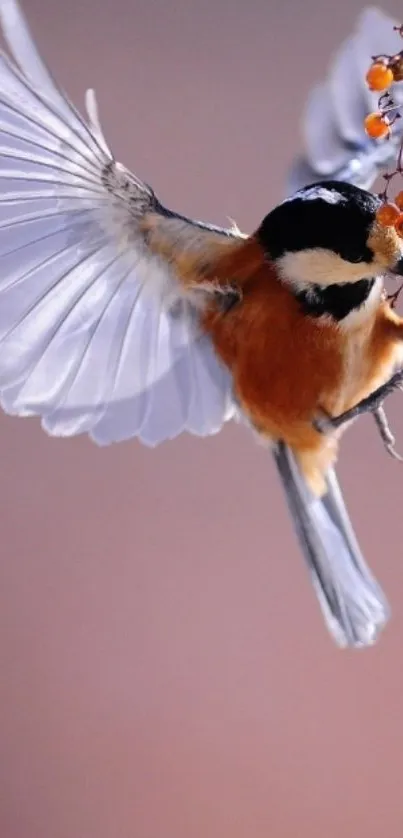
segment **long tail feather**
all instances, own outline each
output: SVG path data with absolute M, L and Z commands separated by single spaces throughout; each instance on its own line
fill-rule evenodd
M 327 492 L 323 498 L 316 498 L 306 486 L 292 453 L 286 445 L 280 443 L 274 447 L 274 457 L 293 519 L 297 535 L 310 571 L 312 579 L 326 623 L 336 643 L 342 647 L 361 647 L 373 645 L 390 617 L 389 604 L 363 558 L 347 513 L 335 473 L 330 470 L 327 477 Z

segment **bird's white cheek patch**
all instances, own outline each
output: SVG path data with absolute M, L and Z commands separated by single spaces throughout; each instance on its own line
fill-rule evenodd
M 368 277 L 369 265 L 363 262 L 355 264 L 347 262 L 335 253 L 325 249 L 315 248 L 307 250 L 287 253 L 278 260 L 277 267 L 283 279 L 299 289 L 303 289 L 315 284 L 325 287 L 332 285 L 358 281 Z

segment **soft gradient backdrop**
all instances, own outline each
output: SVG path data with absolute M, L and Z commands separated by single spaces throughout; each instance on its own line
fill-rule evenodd
M 186 437 L 152 452 L 134 442 L 101 451 L 85 439 L 62 441 L 47 438 L 35 422 L 0 416 L 1 506 L 0 654 L 0 835 L 4 838 L 312 838 L 403 836 L 403 713 L 403 467 L 386 456 L 370 419 L 363 419 L 344 441 L 339 471 L 362 545 L 393 603 L 393 619 L 377 648 L 361 653 L 339 652 L 328 636 L 300 554 L 270 456 L 237 426 L 205 442 Z M 316 0 L 248 1 L 219 0 L 26 0 L 25 8 L 49 65 L 80 108 L 86 86 L 96 86 L 104 128 L 117 156 L 152 183 L 163 201 L 179 210 L 222 224 L 232 215 L 244 229 L 252 229 L 281 195 L 286 168 L 299 146 L 299 115 L 309 87 L 324 74 L 330 53 L 348 33 L 362 4 L 349 0 L 331 4 Z M 391 401 L 391 414 L 403 449 L 403 398 Z M 403 4 L 390 0 L 387 10 L 403 17 Z

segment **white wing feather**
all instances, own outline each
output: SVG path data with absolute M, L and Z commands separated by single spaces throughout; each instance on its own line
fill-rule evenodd
M 135 436 L 151 446 L 186 431 L 202 435 L 216 433 L 234 412 L 230 375 L 219 362 L 207 337 L 201 335 L 191 302 L 184 297 L 168 263 L 149 251 L 139 231 L 138 220 L 144 207 L 156 200 L 151 190 L 115 162 L 102 133 L 93 92 L 88 90 L 86 100 L 90 121 L 88 125 L 55 84 L 38 53 L 16 0 L 0 0 L 0 18 L 7 41 L 23 72 L 18 71 L 4 55 L 0 55 L 0 367 L 0 402 L 7 412 L 23 416 L 40 415 L 45 431 L 59 436 L 88 432 L 100 445 Z M 177 297 L 174 311 L 166 304 Z
M 373 55 L 387 53 L 394 54 L 402 49 L 402 39 L 393 27 L 399 23 L 375 8 L 369 7 L 360 14 L 354 31 L 339 48 L 330 64 L 327 79 L 312 90 L 308 98 L 302 125 L 304 155 L 294 163 L 288 178 L 287 194 L 291 194 L 303 186 L 320 179 L 336 179 L 351 182 L 363 188 L 370 188 L 381 170 L 394 160 L 403 129 L 403 121 L 396 123 L 390 142 L 372 140 L 366 135 L 363 125 L 365 116 L 377 107 L 378 95 L 370 92 L 364 79 Z M 403 87 L 399 84 L 393 86 L 393 95 L 396 102 L 403 104 Z

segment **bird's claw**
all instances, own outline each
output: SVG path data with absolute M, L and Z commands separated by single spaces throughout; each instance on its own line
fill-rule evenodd
M 403 389 L 403 369 L 400 369 L 384 384 L 379 387 L 368 396 L 351 408 L 336 416 L 327 416 L 316 418 L 313 423 L 315 428 L 322 432 L 338 429 L 348 422 L 362 414 L 369 412 L 374 413 L 377 409 L 382 407 L 385 398 L 397 389 Z
M 337 416 L 331 416 L 322 411 L 320 416 L 316 417 L 313 421 L 314 429 L 323 434 L 329 433 L 338 429 L 348 422 L 367 412 L 372 413 L 382 440 L 386 450 L 390 456 L 399 461 L 403 461 L 403 457 L 395 450 L 395 438 L 391 432 L 383 405 L 385 398 L 397 389 L 403 389 L 403 369 L 396 372 L 386 383 L 378 388 L 371 394 L 349 410 L 345 411 Z

